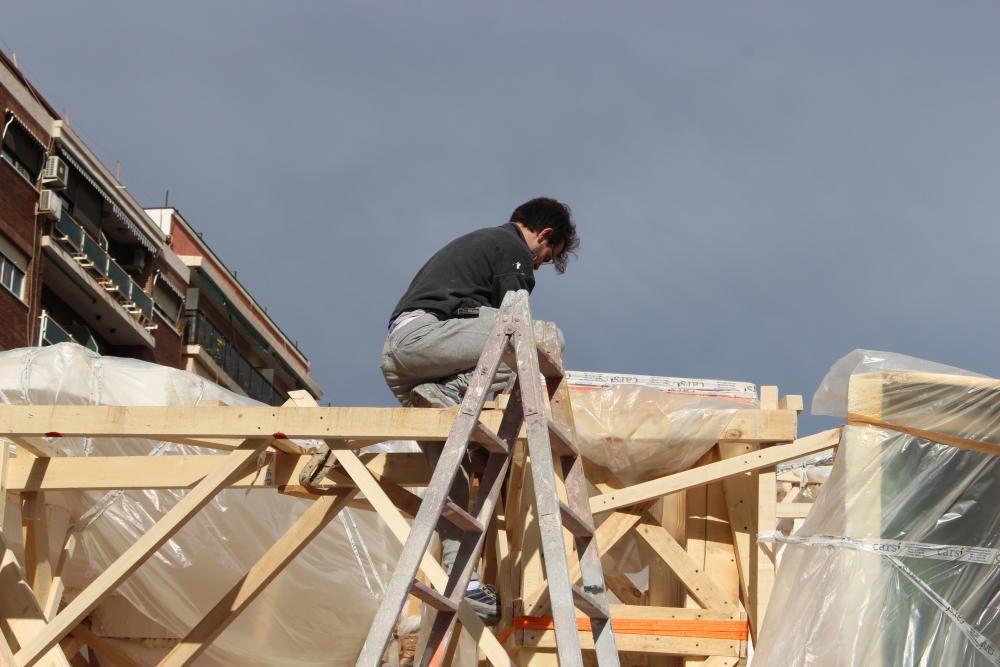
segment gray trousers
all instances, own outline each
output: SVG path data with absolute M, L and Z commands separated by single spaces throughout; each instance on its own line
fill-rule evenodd
M 403 322 L 405 315 L 398 318 L 402 322 L 390 330 L 382 350 L 381 371 L 391 391 L 402 406 L 411 407 L 409 394 L 414 387 L 427 382 L 439 382 L 448 395 L 455 397 L 457 404 L 464 395 L 498 313 L 497 309 L 482 307 L 478 317 L 441 320 L 428 312 Z M 450 573 L 457 554 L 462 534 L 461 530 L 446 520 L 440 523 L 438 529 L 442 544 L 442 566 Z M 451 500 L 468 510 L 470 491 L 469 458 L 468 454 L 451 490 Z M 502 364 L 490 390 L 497 391 L 504 389 L 513 378 L 514 372 Z M 436 465 L 443 447 L 442 443 L 420 443 L 432 468 Z M 542 323 L 535 321 L 535 333 L 539 336 Z M 559 347 L 563 348 L 563 336 L 557 329 Z

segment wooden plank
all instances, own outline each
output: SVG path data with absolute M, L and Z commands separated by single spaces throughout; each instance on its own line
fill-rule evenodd
M 836 428 L 798 439 L 786 445 L 776 445 L 740 456 L 684 471 L 592 497 L 591 508 L 595 514 L 648 501 L 664 495 L 710 483 L 732 475 L 774 466 L 779 463 L 836 446 L 839 442 L 841 429 Z
M 13 652 L 5 637 L 1 631 L 0 633 L 0 667 L 15 667 L 16 664 L 14 660 Z
M 46 514 L 44 493 L 24 493 L 22 497 L 22 524 L 24 528 L 24 557 L 25 577 L 40 604 L 44 604 L 52 584 L 54 564 L 50 559 L 49 534 L 49 527 Z
M 7 481 L 9 465 L 11 461 L 9 447 L 5 439 L 0 438 L 0 535 L 3 531 L 6 511 Z
M 856 375 L 850 378 L 848 393 L 848 423 L 870 423 L 949 445 L 992 455 L 1000 455 L 1000 427 L 981 418 L 984 411 L 995 411 L 1000 404 L 1000 379 L 921 372 L 883 371 Z M 911 407 L 925 401 L 928 395 L 933 396 L 935 410 L 915 410 Z
M 52 584 L 47 598 L 42 607 L 43 614 L 47 621 L 55 617 L 62 599 L 65 588 L 64 577 L 65 567 L 75 551 L 77 543 L 76 535 L 72 532 L 67 532 L 56 565 Z
M 734 601 L 734 608 L 739 608 L 740 583 L 734 543 L 730 527 L 722 483 L 718 482 L 706 486 L 705 548 L 704 571 L 723 592 L 727 599 Z M 746 655 L 746 642 L 741 642 L 741 655 Z M 717 457 L 717 452 L 712 455 Z
M 0 608 L 0 636 L 6 635 L 22 646 L 44 629 L 46 621 L 36 598 L 23 578 L 14 553 L 9 549 L 0 533 Z M 69 663 L 60 646 L 52 646 L 37 664 L 47 667 L 68 667 Z M 11 646 L 11 650 L 17 650 L 17 646 Z
M 92 652 L 96 650 L 103 660 L 109 661 L 116 667 L 146 667 L 126 654 L 111 641 L 92 632 L 83 623 L 72 630 L 71 635 L 85 642 Z
M 141 456 L 31 458 L 21 457 L 9 460 L 8 490 L 12 492 L 81 490 L 182 489 L 191 487 L 217 467 L 219 459 L 212 455 L 172 455 L 155 457 Z M 268 452 L 264 467 L 249 472 L 231 484 L 232 488 L 274 489 L 297 484 L 299 471 L 309 460 L 310 456 Z M 366 464 L 379 479 L 407 486 L 426 486 L 430 474 L 424 455 L 416 453 L 365 455 Z M 331 491 L 356 487 L 346 475 L 336 474 L 320 488 Z
M 16 658 L 26 667 L 35 663 L 42 654 L 56 644 L 125 579 L 182 527 L 221 490 L 229 486 L 232 480 L 243 475 L 247 469 L 255 464 L 257 456 L 269 443 L 269 439 L 254 439 L 246 443 L 225 457 L 220 457 L 219 467 L 189 492 L 146 533 L 135 542 L 109 567 L 96 577 L 92 583 L 60 612 L 45 628 L 16 654 Z
M 656 556 L 648 559 L 649 576 L 648 587 L 645 596 L 645 604 L 657 607 L 678 607 L 684 604 L 685 589 L 680 579 L 662 558 Z M 684 543 L 686 532 L 686 491 L 661 497 L 648 509 L 648 514 L 679 543 Z M 645 663 L 652 667 L 679 667 L 682 659 L 678 657 L 664 656 L 644 656 Z M 647 550 L 653 550 L 647 545 Z
M 764 623 L 767 606 L 774 583 L 775 567 L 771 546 L 753 538 L 753 546 L 750 553 L 751 557 L 750 567 L 752 575 L 750 589 L 750 604 L 754 609 L 751 617 L 757 622 L 751 625 L 751 631 L 754 641 L 758 640 L 761 625 Z M 756 535 L 773 532 L 776 525 L 775 509 L 776 499 L 775 474 L 772 470 L 755 473 L 757 490 L 756 513 Z
M 283 434 L 286 438 L 351 440 L 354 447 L 387 440 L 445 441 L 457 414 L 457 409 L 344 407 L 287 407 L 91 406 L 1 405 L 0 410 L 0 434 L 31 439 L 48 435 L 133 437 L 174 441 L 179 438 L 207 442 L 216 439 L 248 439 Z M 782 442 L 794 438 L 797 416 L 795 410 L 734 410 L 721 439 L 725 441 Z M 484 410 L 480 418 L 485 426 L 496 433 L 502 416 L 500 411 Z M 54 456 L 58 448 L 57 443 L 39 455 Z M 635 437 L 654 436 L 652 432 L 645 434 L 640 430 Z M 45 441 L 31 440 L 40 447 Z
M 613 619 L 625 619 L 638 620 L 642 619 L 655 620 L 742 620 L 739 611 L 712 609 L 635 605 L 613 604 L 610 607 Z
M 751 574 L 749 606 L 753 607 L 752 617 L 755 622 L 751 624 L 751 634 L 755 642 L 759 639 L 760 629 L 765 620 L 766 610 L 774 583 L 775 573 L 775 565 L 772 546 L 756 540 L 757 535 L 773 532 L 776 527 L 775 506 L 777 501 L 776 472 L 772 466 L 756 470 L 752 477 L 756 491 L 755 514 L 756 522 L 750 554 L 750 566 Z M 778 387 L 761 387 L 760 403 L 762 410 L 778 406 Z
M 288 438 L 353 440 L 355 448 L 374 441 L 409 439 L 432 441 L 445 441 L 457 415 L 457 409 L 342 407 L 192 407 L 0 405 L 0 434 L 16 436 L 41 436 L 56 434 L 63 436 L 99 437 L 104 436 L 158 439 L 185 438 L 203 439 L 220 438 L 248 439 L 275 436 Z M 502 416 L 499 411 L 483 411 L 481 420 L 486 427 L 496 432 Z
M 258 596 L 311 541 L 348 503 L 358 493 L 357 489 L 348 489 L 331 496 L 323 496 L 314 502 L 250 569 L 161 661 L 160 667 L 174 667 L 192 664 L 212 643 Z
M 663 559 L 678 576 L 690 593 L 703 608 L 713 608 L 731 611 L 738 610 L 735 601 L 719 588 L 705 572 L 702 564 L 696 562 L 663 526 L 642 521 L 634 530 Z
M 636 635 L 618 633 L 616 637 L 616 645 L 620 652 L 637 652 L 651 654 L 694 656 L 703 656 L 707 654 L 737 657 L 739 653 L 739 642 L 735 640 L 727 640 L 683 637 Z M 555 631 L 545 631 L 525 630 L 524 646 L 530 648 L 555 648 Z M 583 650 L 593 650 L 593 639 L 589 632 L 581 632 L 578 637 Z
M 797 519 L 806 518 L 814 505 L 812 502 L 784 502 L 775 504 L 775 516 L 778 518 L 795 518 Z
M 685 544 L 683 550 L 688 556 L 694 565 L 704 571 L 706 561 L 707 543 L 707 485 L 685 490 Z M 704 606 L 685 586 L 684 606 L 688 608 L 696 608 Z M 703 661 L 702 656 L 682 656 L 681 661 L 682 667 L 699 667 Z M 699 460 L 695 466 L 705 465 L 713 462 L 712 452 L 706 452 Z
M 742 473 L 722 480 L 740 585 L 741 599 L 748 602 L 750 593 L 750 555 L 752 536 L 754 528 L 753 516 L 753 486 L 752 473 Z M 719 443 L 718 448 L 723 459 L 738 457 L 758 446 L 747 443 Z M 752 610 L 748 609 L 749 614 L 752 622 Z
M 27 437 L 15 435 L 5 435 L 3 436 L 35 457 L 53 457 L 60 456 L 61 452 L 43 439 L 38 437 Z M 1 409 L 13 406 L 0 406 Z

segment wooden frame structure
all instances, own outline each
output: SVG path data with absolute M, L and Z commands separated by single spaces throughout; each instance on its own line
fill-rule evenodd
M 80 647 L 114 665 L 136 664 L 84 622 L 136 570 L 221 490 L 233 487 L 312 498 L 312 506 L 169 652 L 160 665 L 190 665 L 337 513 L 350 504 L 375 510 L 402 543 L 419 500 L 408 488 L 427 484 L 429 472 L 421 454 L 357 455 L 356 448 L 387 440 L 445 441 L 455 417 L 455 410 L 318 407 L 302 392 L 281 407 L 148 407 L 0 406 L 0 436 L 17 446 L 17 456 L 0 462 L 0 504 L 9 495 L 21 506 L 21 526 L 4 526 L 0 538 L 0 664 L 86 665 Z M 587 471 L 601 492 L 590 500 L 594 514 L 607 516 L 598 530 L 602 554 L 630 534 L 637 538 L 651 565 L 651 591 L 637 597 L 628 579 L 619 577 L 608 585 L 627 604 L 612 607 L 621 652 L 635 664 L 667 665 L 672 655 L 689 664 L 736 665 L 745 657 L 747 620 L 753 634 L 764 613 L 775 569 L 769 548 L 753 539 L 757 533 L 773 530 L 776 518 L 775 465 L 837 445 L 839 429 L 795 440 L 800 397 L 778 399 L 777 388 L 764 387 L 760 409 L 733 410 L 723 437 L 696 468 L 626 487 L 599 470 Z M 508 510 L 500 516 L 485 556 L 485 578 L 500 582 L 505 611 L 501 627 L 490 633 L 473 613 L 459 614 L 464 632 L 476 640 L 482 656 L 494 665 L 555 663 L 551 632 L 545 624 L 544 574 L 530 501 L 507 489 Z M 189 489 L 183 498 L 68 605 L 62 601 L 62 568 L 73 553 L 72 517 L 45 505 L 46 492 L 109 489 Z M 223 456 L 61 457 L 57 439 L 70 436 L 146 438 L 221 449 Z M 323 439 L 335 449 L 339 465 L 319 496 L 298 485 L 298 473 L 310 454 L 291 439 Z M 420 570 L 432 586 L 440 586 L 446 575 L 434 558 L 425 558 Z M 2 536 L 23 529 L 25 563 L 18 563 Z M 482 413 L 481 423 L 495 431 L 503 413 L 496 405 Z

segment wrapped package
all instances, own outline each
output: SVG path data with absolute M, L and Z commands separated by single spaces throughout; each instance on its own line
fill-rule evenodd
M 1000 664 L 1000 519 L 996 504 L 1000 486 L 1000 459 L 989 451 L 1000 446 L 1000 382 L 964 371 L 900 355 L 859 350 L 838 362 L 823 381 L 813 401 L 813 412 L 848 418 L 829 479 L 800 530 L 790 537 L 762 536 L 786 544 L 753 662 L 755 666 L 932 665 L 994 666 Z
M 286 568 L 198 661 L 199 665 L 241 665 L 267 667 L 353 665 L 400 550 L 397 542 L 372 512 L 346 508 Z M 134 607 L 177 637 L 183 637 L 309 506 L 309 502 L 266 490 L 232 489 L 222 491 L 116 590 Z M 258 405 L 193 374 L 132 359 L 101 357 L 83 347 L 68 343 L 49 347 L 21 349 L 0 353 L 0 402 L 19 404 L 133 405 L 186 406 L 217 400 L 229 405 Z M 107 567 L 182 497 L 184 491 L 46 492 L 46 503 L 68 509 L 75 523 L 78 545 L 66 575 L 67 595 L 70 599 Z M 220 455 L 225 452 L 142 439 L 62 437 L 50 444 L 70 456 L 156 456 L 186 454 Z M 18 552 L 17 531 L 7 531 L 9 547 Z M 8 515 L 5 525 L 16 525 L 16 516 Z
M 758 405 L 755 385 L 750 383 L 571 371 L 567 375 L 580 451 L 586 458 L 610 472 L 627 485 L 690 468 L 720 439 L 736 410 L 754 408 Z

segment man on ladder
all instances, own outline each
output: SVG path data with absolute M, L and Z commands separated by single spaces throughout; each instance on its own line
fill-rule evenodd
M 569 207 L 553 198 L 535 198 L 516 208 L 505 225 L 477 230 L 456 239 L 434 254 L 420 269 L 392 313 L 382 354 L 381 369 L 390 389 L 402 406 L 449 408 L 460 403 L 505 295 L 511 291 L 534 289 L 534 272 L 550 262 L 561 275 L 579 243 Z M 487 623 L 494 623 L 501 617 L 496 593 L 474 577 L 465 599 Z M 443 521 L 438 530 L 442 545 L 442 566 L 450 574 L 456 559 L 462 532 L 450 523 Z M 464 465 L 452 488 L 451 498 L 462 507 L 469 506 L 469 467 Z M 437 464 L 442 443 L 422 443 L 431 468 Z M 513 371 L 504 367 L 498 374 L 492 390 L 501 391 L 513 379 Z

